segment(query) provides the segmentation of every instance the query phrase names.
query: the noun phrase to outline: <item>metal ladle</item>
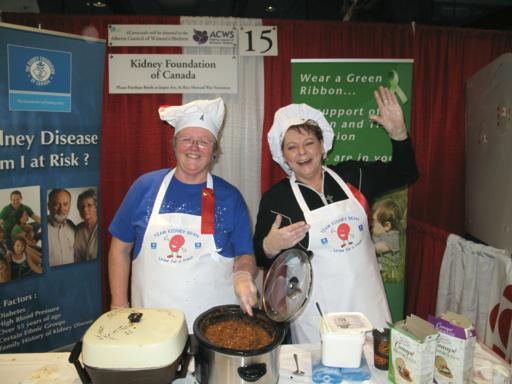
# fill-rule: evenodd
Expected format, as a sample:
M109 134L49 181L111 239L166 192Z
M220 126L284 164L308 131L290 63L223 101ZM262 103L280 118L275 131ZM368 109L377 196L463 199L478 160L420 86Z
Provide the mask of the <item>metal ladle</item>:
M292 372L294 373L292 374L299 375L304 375L305 373L305 372L299 369L298 358L298 356L295 352L293 355L295 362L296 366L296 370Z

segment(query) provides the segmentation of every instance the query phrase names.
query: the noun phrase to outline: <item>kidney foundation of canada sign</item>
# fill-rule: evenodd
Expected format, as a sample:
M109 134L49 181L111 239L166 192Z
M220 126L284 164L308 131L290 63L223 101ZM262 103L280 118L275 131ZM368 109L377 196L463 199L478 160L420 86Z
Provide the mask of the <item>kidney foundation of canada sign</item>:
M237 93L238 57L233 55L172 55L156 54L152 55L132 54L110 54L109 59L109 90L110 94L161 93Z

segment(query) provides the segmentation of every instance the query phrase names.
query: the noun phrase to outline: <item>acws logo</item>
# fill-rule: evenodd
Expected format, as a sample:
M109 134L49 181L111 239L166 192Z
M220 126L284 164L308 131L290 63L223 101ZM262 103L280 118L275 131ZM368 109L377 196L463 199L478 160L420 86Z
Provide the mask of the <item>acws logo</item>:
M234 39L235 35L234 31L230 31L221 30L217 31L212 31L210 34L210 39L214 38L219 39Z
M506 360L506 353L509 341L509 336L512 319L512 285L507 285L504 290L502 299L500 300L502 305L499 303L494 306L490 312L489 317L489 323L492 331L496 336L496 331L499 338L492 346L492 350L494 351Z
M36 56L29 59L26 65L25 71L28 75L31 83L37 86L44 86L49 84L52 80L55 74L55 68L53 64L50 60L45 57L41 56Z

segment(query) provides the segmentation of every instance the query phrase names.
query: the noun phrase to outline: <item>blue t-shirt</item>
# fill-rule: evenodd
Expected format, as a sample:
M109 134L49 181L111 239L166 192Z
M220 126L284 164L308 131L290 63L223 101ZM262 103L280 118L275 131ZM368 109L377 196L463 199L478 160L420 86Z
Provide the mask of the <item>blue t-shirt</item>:
M212 175L215 198L215 230L214 237L217 248L221 249L220 254L226 257L233 257L245 254L253 254L252 236L250 219L247 207L238 189L219 177ZM163 169L142 175L131 186L116 214L109 228L111 234L124 242L134 243L134 258L139 253L147 226L159 188L165 176L171 170ZM159 212L164 213L184 213L201 216L201 193L206 184L186 184L173 177L167 190Z

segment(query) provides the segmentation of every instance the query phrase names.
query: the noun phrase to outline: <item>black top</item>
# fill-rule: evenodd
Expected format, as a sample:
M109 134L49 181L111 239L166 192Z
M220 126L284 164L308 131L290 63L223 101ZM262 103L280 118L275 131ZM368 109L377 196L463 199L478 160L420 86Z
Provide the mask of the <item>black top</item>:
M414 152L409 138L402 141L391 140L392 146L392 160L388 162L377 161L373 162L357 161L352 160L339 163L328 167L334 171L347 183L360 190L367 200L370 206L377 197L389 191L414 182L418 176ZM283 218L280 226L286 226L290 224L304 220L303 212L295 198L289 182L289 178L284 178L264 193L260 202L253 242L258 267L268 268L272 262L264 253L262 244L264 237L268 234L277 214L281 214ZM324 173L324 195L329 203L347 199L346 194L329 174ZM317 192L301 183L297 182L310 211L324 206L321 196ZM304 239L293 248L306 249L308 244L308 234Z

